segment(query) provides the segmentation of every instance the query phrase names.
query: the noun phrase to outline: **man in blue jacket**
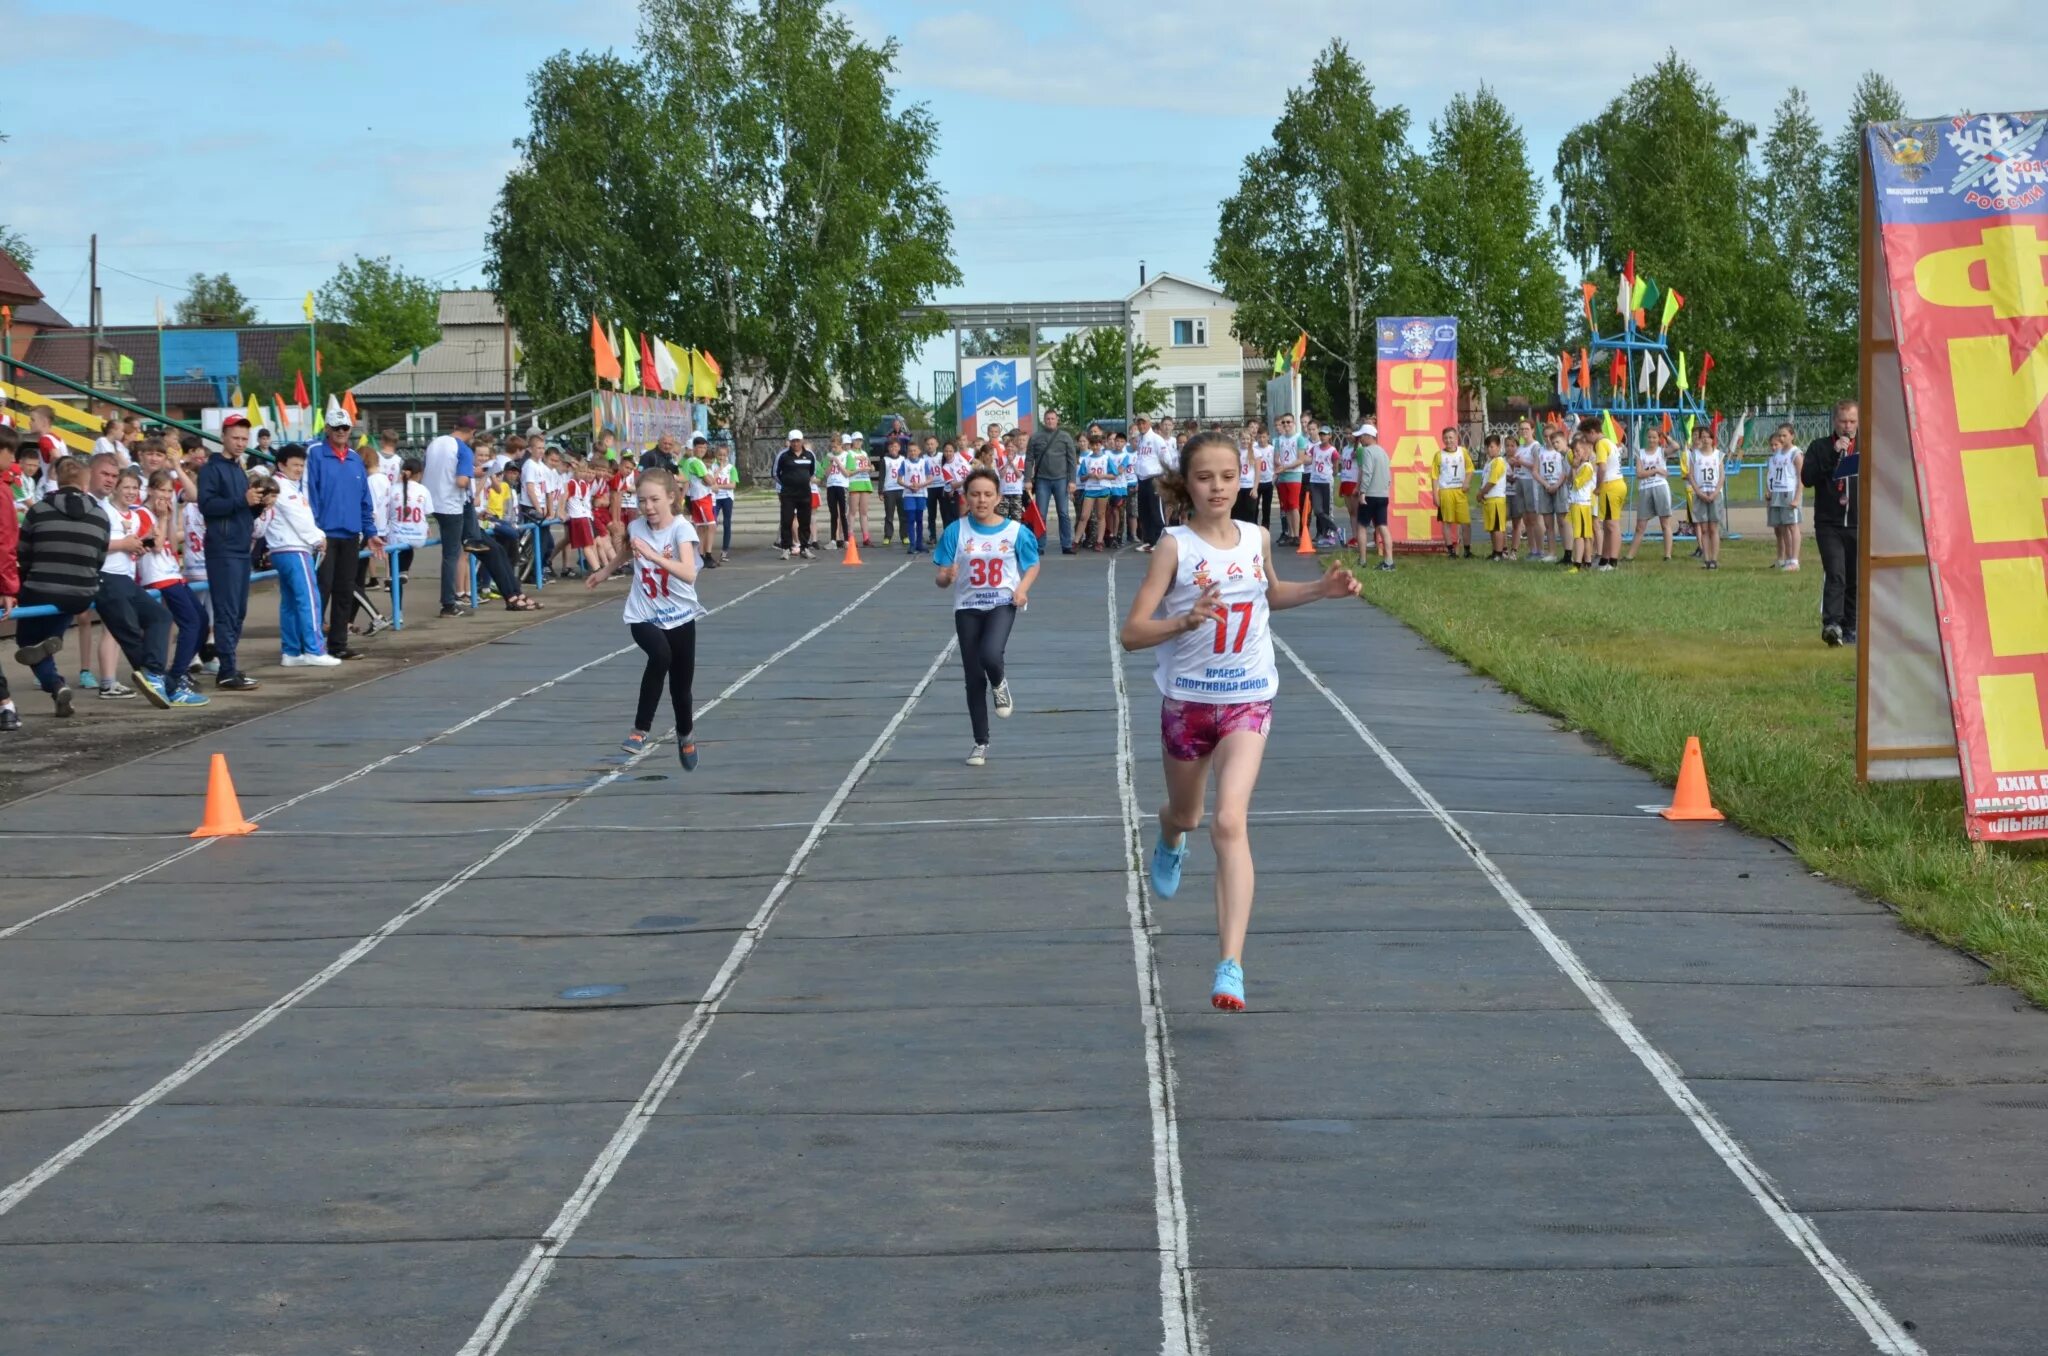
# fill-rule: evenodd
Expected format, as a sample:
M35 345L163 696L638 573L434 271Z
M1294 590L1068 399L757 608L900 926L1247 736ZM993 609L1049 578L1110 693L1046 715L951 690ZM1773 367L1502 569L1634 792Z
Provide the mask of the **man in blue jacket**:
M224 418L219 446L201 467L197 479L197 502L206 525L204 553L213 623L213 638L219 664L215 687L232 691L254 690L259 683L238 668L237 647L245 619L251 571L251 544L254 519L267 501L253 489L240 463L248 442L250 424L244 414L230 413Z
M383 549L383 540L376 535L376 513L369 490L367 467L349 445L352 421L339 411L326 423L326 441L309 449L304 486L316 523L328 542L319 566L319 585L328 607L326 653L346 661L364 657L349 645L349 627L355 615L360 550L366 542L371 553Z

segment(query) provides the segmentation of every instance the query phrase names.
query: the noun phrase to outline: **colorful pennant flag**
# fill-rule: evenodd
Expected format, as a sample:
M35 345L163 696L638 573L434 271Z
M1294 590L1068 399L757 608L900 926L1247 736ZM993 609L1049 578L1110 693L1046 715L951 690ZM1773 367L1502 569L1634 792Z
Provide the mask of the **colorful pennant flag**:
M643 331L638 340L639 346L639 372L642 385L644 389L657 395L662 393L663 389L657 364L651 352L648 335Z
M1673 426L1670 412L1663 413L1661 424L1661 431L1663 435L1667 437L1671 435Z
M1677 375L1678 390L1682 393L1687 392L1691 389L1688 378L1686 354L1681 349L1679 356Z
M1688 414L1686 417L1686 437L1689 444L1695 432L1695 416Z
M305 294L302 307L305 318L310 324L315 318L315 304L313 292L309 290Z
M1559 355L1559 366L1557 380L1557 391L1562 398L1569 391L1571 361L1570 354L1562 351Z
M1589 350L1582 346L1579 356L1579 371L1578 382L1580 391L1590 398L1591 386L1590 363Z
M621 352L624 371L623 388L629 392L641 390L641 379L639 371L636 345L630 330L621 324Z
M591 332L590 341L593 357L595 378L600 381L620 382L622 371L617 353L597 318L593 313L591 320Z
M1636 388L1638 392L1646 396L1650 395L1656 368L1656 354L1646 354L1640 366L1640 373Z
M265 421L254 394L250 393L247 398L245 412L252 430L262 425Z
M1673 320L1684 304L1684 298L1674 290L1666 291L1663 303L1660 334L1667 332Z
M1589 330L1594 326L1591 303L1596 292L1596 285L1589 281L1583 281L1581 285L1582 299L1582 308Z
M122 378L133 377L135 368L134 360L126 354L120 354L118 358L118 373Z
M716 399L722 379L722 370L709 352L692 349L690 353L692 368L692 389L694 398L701 402L706 402Z
M287 407L282 395L274 392L271 403L275 419L273 431L282 435L290 423L287 413Z
M1617 348L1613 353L1610 368L1610 386L1617 394L1624 389L1627 379L1627 364L1626 351Z
M1299 369L1306 356L1309 340L1307 335L1304 331L1299 333L1292 350L1292 367Z
M656 338L653 342L653 355L663 390L672 396L681 394L680 388L685 382L685 374L679 370L674 360L672 346L664 339Z
M309 406L310 401L303 371L295 370L294 405L301 407Z
M1697 386L1699 397L1705 401L1708 378L1716 363L1711 353L1703 351Z
M344 392L341 402L341 407L348 417L352 427L360 423L359 410L354 397L352 389Z
M1621 441L1620 434L1613 420L1611 411L1602 411L1602 436L1612 444L1618 445Z
M1723 420L1722 412L1714 411L1711 416L1710 429L1710 442L1718 443L1718 430Z

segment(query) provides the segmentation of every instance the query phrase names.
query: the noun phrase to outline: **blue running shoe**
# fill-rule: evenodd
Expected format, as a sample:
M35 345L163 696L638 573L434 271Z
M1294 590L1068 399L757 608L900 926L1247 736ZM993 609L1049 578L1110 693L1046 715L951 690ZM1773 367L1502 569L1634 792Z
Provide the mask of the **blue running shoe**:
M94 673L89 669L83 669L80 675L78 686L86 690L97 690L100 685Z
M162 678L151 673L136 673L135 678L137 687L148 701L160 709L169 709L172 703Z
M1178 848L1169 847L1162 834L1155 846L1150 860L1150 882L1155 896L1164 899L1171 899L1176 893L1181 879L1182 865L1188 850L1186 836Z
M698 749L694 743L686 740L680 744L679 751L680 764L685 771L693 771L697 768L699 761Z
M1245 1003L1242 967L1236 960L1226 958L1218 962L1215 972L1211 998L1212 1005L1218 1010L1235 1012L1245 1010Z
M620 747L629 754L636 754L644 748L647 742L648 736L646 732L635 729L628 734L621 742Z
M169 699L172 706L181 707L195 707L208 705L211 701L208 697L191 686L187 685L170 694Z

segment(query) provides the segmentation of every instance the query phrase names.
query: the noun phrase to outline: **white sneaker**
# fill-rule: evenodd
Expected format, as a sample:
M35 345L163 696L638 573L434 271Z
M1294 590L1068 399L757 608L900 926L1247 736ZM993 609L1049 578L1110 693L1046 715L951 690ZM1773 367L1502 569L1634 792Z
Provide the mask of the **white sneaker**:
M293 668L306 666L308 656L298 655L283 655L279 662L281 667Z
M986 764L989 747L987 744L975 744L966 760L966 765L973 767L980 767Z
M1782 568L1789 572L1797 572L1800 568L1800 563L1797 559L1785 562Z
M1013 699L1007 680L995 685L992 692L994 714L1000 718L1009 718L1013 713Z
M334 655L324 654L307 654L299 657L302 666L319 667L338 667L344 662Z

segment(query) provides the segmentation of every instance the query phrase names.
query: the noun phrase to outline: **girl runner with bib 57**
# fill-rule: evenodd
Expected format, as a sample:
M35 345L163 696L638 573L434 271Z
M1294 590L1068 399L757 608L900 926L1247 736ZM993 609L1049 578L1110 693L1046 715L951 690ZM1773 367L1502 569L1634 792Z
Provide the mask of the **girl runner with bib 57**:
M1358 594L1358 579L1339 565L1313 584L1274 578L1269 532L1257 525L1232 519L1241 474L1238 450L1225 435L1200 433L1182 449L1180 467L1161 477L1162 494L1186 522L1163 533L1120 633L1125 650L1159 649L1156 680L1162 694L1161 735L1167 802L1159 811L1160 836L1151 856L1150 881L1155 897L1171 899L1179 886L1188 833L1200 824L1211 763L1216 773L1216 805L1211 824L1220 958L1212 987L1213 1006L1239 1012L1245 1007L1242 955L1253 900L1254 870L1247 831L1249 809L1270 729L1277 679L1269 611Z

